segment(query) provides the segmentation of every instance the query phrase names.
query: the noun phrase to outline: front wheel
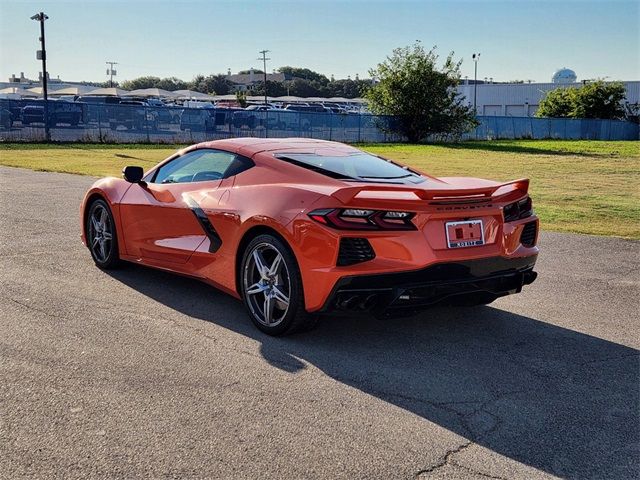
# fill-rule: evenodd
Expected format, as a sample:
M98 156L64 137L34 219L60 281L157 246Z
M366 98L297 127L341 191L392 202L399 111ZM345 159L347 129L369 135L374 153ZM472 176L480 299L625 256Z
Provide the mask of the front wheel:
M250 317L258 329L270 335L281 335L309 329L315 324L316 318L305 311L301 275L295 258L286 244L274 236L266 234L257 237L251 241L245 250L240 273L242 296Z
M111 269L117 267L120 262L114 218L108 205L104 200L98 199L91 204L87 217L85 228L85 235L88 247L95 263L100 269Z

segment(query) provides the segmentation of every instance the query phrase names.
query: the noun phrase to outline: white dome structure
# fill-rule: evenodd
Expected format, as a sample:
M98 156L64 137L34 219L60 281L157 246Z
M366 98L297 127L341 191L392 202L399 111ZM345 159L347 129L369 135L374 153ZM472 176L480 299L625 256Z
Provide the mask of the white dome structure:
M575 83L577 79L577 75L573 70L563 67L555 72L552 78L552 82L555 84L566 84Z

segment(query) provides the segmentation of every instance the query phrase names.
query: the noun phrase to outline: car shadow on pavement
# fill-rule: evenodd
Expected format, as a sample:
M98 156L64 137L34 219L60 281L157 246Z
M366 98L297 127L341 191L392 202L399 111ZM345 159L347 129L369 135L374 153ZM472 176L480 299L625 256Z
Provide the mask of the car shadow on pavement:
M638 405L640 401L638 350L496 308L435 308L415 317L384 320L367 317L325 317L312 332L275 339L259 332L250 322L240 302L200 282L141 267L130 266L110 274L117 280L169 307L189 316L213 323L260 342L263 359L276 368L292 372L303 370L308 362L336 380L415 414L498 454L558 476L576 478L637 478L639 466L637 449L640 442Z

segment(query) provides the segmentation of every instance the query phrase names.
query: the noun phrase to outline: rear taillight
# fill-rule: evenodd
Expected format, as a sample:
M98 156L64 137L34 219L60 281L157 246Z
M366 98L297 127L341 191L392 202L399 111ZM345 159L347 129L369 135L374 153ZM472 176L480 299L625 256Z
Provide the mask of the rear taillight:
M347 230L416 230L415 225L410 221L416 214L409 212L389 211L385 211L362 209L317 209L307 215L316 222L338 229Z
M531 197L527 196L527 197L517 202L512 203L507 205L503 208L503 213L505 222L509 222L529 217L533 215L533 209Z

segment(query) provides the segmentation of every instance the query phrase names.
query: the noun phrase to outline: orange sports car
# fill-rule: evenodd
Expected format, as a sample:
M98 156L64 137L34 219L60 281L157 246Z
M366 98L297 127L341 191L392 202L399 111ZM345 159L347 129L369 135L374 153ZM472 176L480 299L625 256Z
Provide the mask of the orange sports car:
M108 177L97 181L88 191L81 205L82 238L98 268L114 268L122 259L200 279L244 301L250 318L260 330L275 336L311 327L319 312L368 311L377 314L411 312L440 302L480 306L508 294L516 293L536 279L538 220L534 213L526 179L503 183L473 178L438 178L347 145L322 140L241 138L201 143L179 151L147 172L136 166L125 166L122 179Z

